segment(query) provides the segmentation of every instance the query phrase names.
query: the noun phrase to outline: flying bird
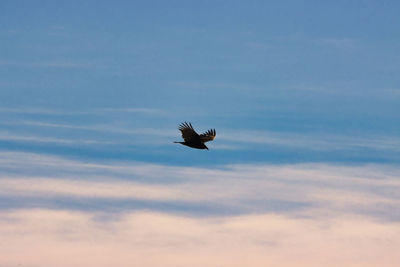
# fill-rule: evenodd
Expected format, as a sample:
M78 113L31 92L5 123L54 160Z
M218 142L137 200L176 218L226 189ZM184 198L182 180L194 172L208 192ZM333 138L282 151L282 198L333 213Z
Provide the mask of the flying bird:
M208 151L208 147L203 143L210 141L211 141L215 138L216 134L216 133L215 129L211 129L204 133L199 135L196 132L193 128L190 122L189 123L185 122L181 124L180 123L179 130L181 131L184 142L173 142L175 143L179 143L193 148L202 149L207 149Z

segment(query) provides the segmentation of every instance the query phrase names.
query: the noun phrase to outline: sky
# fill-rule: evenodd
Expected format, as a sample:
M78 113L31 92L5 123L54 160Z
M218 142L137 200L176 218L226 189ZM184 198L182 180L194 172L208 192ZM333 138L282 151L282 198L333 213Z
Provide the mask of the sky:
M0 267L23 266L145 266L399 266L400 226L400 43L400 3L396 1L122 1L4 1L0 2L0 237ZM182 140L177 126L187 120L200 133L215 127L217 135L214 141L206 144L210 150L195 150L172 142Z

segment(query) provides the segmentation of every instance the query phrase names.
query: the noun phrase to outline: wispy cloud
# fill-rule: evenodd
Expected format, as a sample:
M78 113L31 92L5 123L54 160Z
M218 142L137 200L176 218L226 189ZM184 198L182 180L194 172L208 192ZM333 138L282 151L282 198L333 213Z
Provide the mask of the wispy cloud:
M24 107L15 107L11 108L7 107L1 107L0 110L0 112L5 113L9 113L28 114L67 114L76 113L73 111L62 111L53 109L45 108L39 107L41 108L31 107L28 108Z
M313 40L316 44L328 46L337 48L346 49L355 49L361 46L359 40L353 38L341 37L325 37L323 38L317 38Z
M226 130L230 135L220 134L218 137L223 140L233 142L250 143L268 145L274 145L308 149L313 150L333 150L348 149L363 148L380 149L396 151L400 149L400 139L395 136L370 136L366 135L357 137L342 135L335 135L323 133L298 133L263 131L236 131Z
M4 132L0 132L0 140L3 141L26 142L24 143L47 143L65 145L83 145L106 144L115 144L115 142L109 141L101 141L90 139L65 139L61 138L49 137L29 135L21 135L13 133L6 132L2 131Z
M61 128L81 130L99 131L104 132L109 132L125 134L151 135L168 136L176 136L176 131L165 129L159 130L161 129L149 128L132 128L117 126L110 124L97 124L87 125L67 124L47 122L37 121L30 121L22 120L24 121L12 122L12 124L20 125L25 125L42 127L55 128Z
M105 124L79 125L75 124L59 123L36 121L31 121L21 120L23 121L2 122L0 124L20 126L22 125L29 126L41 128L47 128L55 130L56 132L47 131L46 135L32 134L25 130L28 133L23 134L18 131L0 131L0 140L7 141L30 143L43 143L65 145L80 145L78 144L91 145L101 144L105 145L112 144L118 145L144 145L155 146L170 144L172 143L172 139L177 137L177 130L168 129L162 130L155 128L134 128L122 125L114 125L113 123ZM81 131L89 132L89 137L84 138L76 137L76 133ZM56 131L61 129L63 130L62 136ZM227 148L227 146L222 146L222 150ZM73 136L67 133L75 133ZM94 135L97 131L98 135Z
M243 150L253 148L257 144L257 149L261 149L265 146L285 147L295 149L300 149L308 151L356 151L362 149L380 150L387 152L400 150L400 140L397 136L364 134L355 137L354 135L332 134L321 132L304 132L300 133L288 132L245 130L218 129L217 138L213 145L214 149L227 150ZM73 130L83 130L96 132L111 133L129 136L134 135L139 136L134 141L138 144L152 144L159 145L179 137L181 133L176 129L142 127L140 128L121 124L116 125L112 123L94 124L77 124L35 120L14 120L1 122L4 125L23 125L47 128L57 128ZM40 142L51 142L68 143L85 142L82 140L76 140L65 137L64 139L57 137L47 137L23 135L9 131L6 135L4 131L0 138L4 140L14 140ZM136 112L152 114L159 114L163 112L151 109L140 109L115 109L114 112ZM23 111L35 113L38 112L48 114L57 114L51 110L38 110L34 109ZM18 112L17 110L11 109L4 109L5 112ZM114 139L108 143L117 143ZM88 139L86 143L93 142ZM106 112L106 108L100 112ZM107 143L107 140L100 142ZM86 114L92 114L87 111ZM168 137L168 141L164 139Z
M18 67L35 68L59 68L66 69L64 68L73 69L105 69L109 68L102 62L97 62L80 60L58 59L55 60L33 61L26 61L4 60L0 60L0 66Z
M109 112L128 113L141 113L146 114L161 115L165 115L167 111L163 110L154 108L141 108L127 107L125 108L104 108L96 109L96 111L105 112Z
M47 108L39 107L41 108L33 107L12 107L14 108L6 107L0 107L0 112L5 113L31 114L38 114L61 115L71 115L94 114L102 114L110 112L129 113L138 113L158 115L167 113L164 110L153 108L129 107L123 108L109 108L111 107L89 109L83 110L64 110Z
M268 165L226 165L215 168L176 167L136 162L125 164L88 163L54 157L12 152L0 153L0 166L4 169L0 183L0 196L7 197L14 196L23 197L60 197L120 200L128 199L149 201L182 202L194 207L204 205L225 208L238 213L247 213L272 211L285 214L288 212L296 216L308 216L309 211L331 214L361 214L391 220L400 220L400 214L393 213L393 207L400 205L400 179L400 171L397 167L381 165L341 166L318 164Z
M399 97L400 95L400 89L398 88L385 88L387 89L382 89L381 91L393 97Z

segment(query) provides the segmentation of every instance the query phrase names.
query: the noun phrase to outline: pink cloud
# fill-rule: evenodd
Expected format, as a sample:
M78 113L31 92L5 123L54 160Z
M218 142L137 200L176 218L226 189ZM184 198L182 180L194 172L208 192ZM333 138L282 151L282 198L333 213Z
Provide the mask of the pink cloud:
M218 218L197 218L147 212L130 213L113 220L96 220L98 214L91 213L45 210L20 210L18 211L3 211L0 215L0 234L1 266L56 266L61 267L143 266L256 266L398 266L400 262L400 255L397 248L400 247L400 224L374 221L365 217L347 216L312 218L297 218L272 214L249 215Z

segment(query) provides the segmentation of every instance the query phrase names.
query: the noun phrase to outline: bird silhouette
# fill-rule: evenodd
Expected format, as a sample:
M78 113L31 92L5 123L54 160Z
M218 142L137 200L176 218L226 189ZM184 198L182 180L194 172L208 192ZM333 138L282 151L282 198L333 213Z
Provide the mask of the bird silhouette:
M216 133L215 129L211 129L206 132L202 134L198 135L189 121L189 123L185 122L181 124L180 123L179 130L181 131L184 142L173 142L175 143L179 143L193 148L200 149L207 149L208 151L208 147L203 143L210 141L211 141L215 138L216 134Z

